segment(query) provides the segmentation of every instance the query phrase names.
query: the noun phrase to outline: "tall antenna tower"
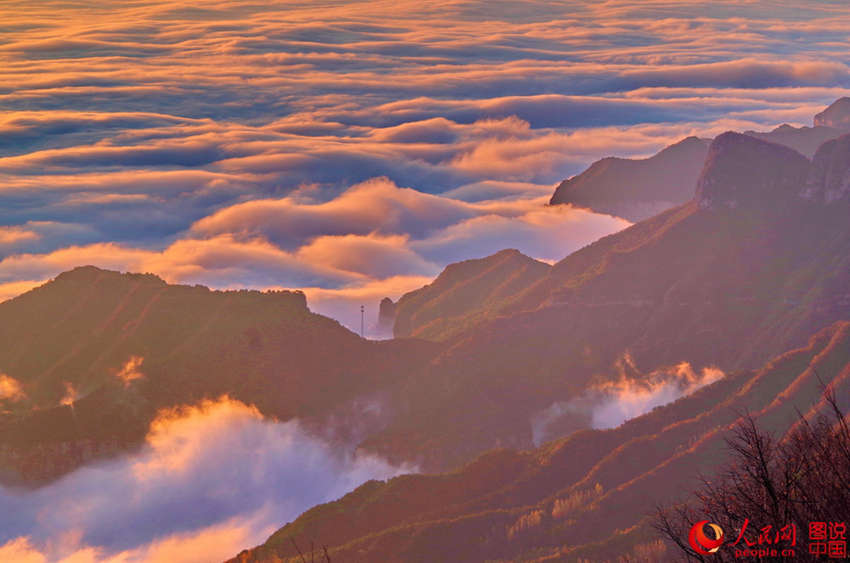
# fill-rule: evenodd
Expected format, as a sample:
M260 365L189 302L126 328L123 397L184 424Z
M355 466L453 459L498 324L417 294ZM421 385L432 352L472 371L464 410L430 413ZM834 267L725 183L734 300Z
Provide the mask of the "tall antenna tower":
M365 310L365 306L361 304L360 308L361 316L361 326L360 335L362 339L364 336L364 326Z

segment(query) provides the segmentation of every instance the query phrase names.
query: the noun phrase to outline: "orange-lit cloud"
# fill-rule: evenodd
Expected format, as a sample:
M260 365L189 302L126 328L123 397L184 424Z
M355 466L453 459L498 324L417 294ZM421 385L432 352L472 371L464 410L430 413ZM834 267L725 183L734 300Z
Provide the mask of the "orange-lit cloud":
M547 439L547 428L564 415L583 418L585 426L600 429L617 427L626 421L646 413L659 406L667 404L692 393L725 377L725 372L715 367L705 367L699 372L686 362L658 369L645 375L638 370L630 356L626 354L617 364L619 378L591 387L580 396L573 399L554 403L532 418L533 441L538 444Z
M20 227L0 227L0 246L12 245L24 241L31 241L39 238L38 234Z
M48 280L33 281L28 280L9 282L0 284L0 302L13 298L26 292L42 284Z
M3 373L0 373L0 400L17 401L25 397L26 395L23 390L19 381Z
M128 360L116 374L117 378L122 381L125 387L129 386L132 382L143 378L144 376L139 369L144 362L144 358L137 356L131 356Z
M850 13L839 5L717 1L707 10L700 2L523 2L442 2L427 4L403 0L389 17L381 2L257 5L231 0L200 8L193 2L101 3L84 12L64 2L4 2L2 20L9 22L0 51L0 85L0 105L0 300L68 268L87 263L125 270L156 272L171 280L225 287L304 287L350 295L393 278L429 277L451 261L514 246L538 258L554 260L623 224L581 213L536 209L558 182L603 156L646 156L688 135L709 137L726 130L767 129L786 121L799 126L850 87L847 33Z
M161 412L151 426L144 446L138 451L104 464L81 468L61 480L33 491L11 491L0 488L0 561L190 562L224 560L248 546L263 542L273 530L315 504L337 498L369 479L385 479L414 468L392 466L377 457L353 453L353 444L328 444L310 434L295 420L280 422L265 420L254 407L225 397Z
M12 561L20 563L47 563L47 557L33 546L26 537L20 537L8 541L4 545L0 545L0 560L7 561Z
M489 255L509 246L548 261L558 260L587 243L628 226L627 221L566 206L545 207L548 197L528 183L470 187L469 195L480 189L496 189L496 199L466 201L400 187L386 179L376 179L348 188L338 196L325 201L314 201L308 189L280 199L261 199L227 207L195 223L187 235L158 251L114 243L100 243L67 247L46 253L19 253L0 260L0 280L19 276L44 280L83 263L120 271L153 272L173 283L200 283L216 287L305 288L311 308L344 321L350 328L359 328L359 305L366 304L372 314L382 297L398 298L403 293L425 284L450 262Z
M170 282L201 283L215 287L304 288L313 309L359 327L359 305L364 304L373 325L378 301L422 286L449 262L485 255L509 246L550 262L628 223L568 207L544 207L555 184L603 156L646 156L690 134L708 138L729 129L769 129L783 122L799 125L850 88L850 10L836 3L646 1L396 2L390 14L382 2L324 4L168 1L91 3L84 8L66 2L6 0L0 9L5 33L0 60L0 302L82 264L159 274ZM331 448L307 435L297 424L264 422L252 407L224 399L163 415L152 427L143 451L101 466L85 468L39 491L21 494L0 490L0 561L185 561L225 559L264 536L306 507L341 494L366 478L392 476L399 468ZM607 426L714 377L680 371L649 389L606 388L597 423ZM115 375L129 385L141 375L141 358L133 358ZM0 378L0 399L17 400L24 391L17 382ZM62 400L71 405L77 394L70 388Z
M273 527L265 522L261 522L263 514L259 512L256 516L235 518L196 531L174 534L152 542L139 548L113 553L103 549L78 545L71 547L69 554L56 561L60 563L199 563L224 559L264 539L274 531ZM4 545L0 545L0 560L8 562L23 563L49 563L50 548L39 548L33 545L27 537L23 536L9 541Z
M73 406L79 396L79 394L72 383L68 382L63 382L65 392L63 396L60 400L59 404L66 406Z

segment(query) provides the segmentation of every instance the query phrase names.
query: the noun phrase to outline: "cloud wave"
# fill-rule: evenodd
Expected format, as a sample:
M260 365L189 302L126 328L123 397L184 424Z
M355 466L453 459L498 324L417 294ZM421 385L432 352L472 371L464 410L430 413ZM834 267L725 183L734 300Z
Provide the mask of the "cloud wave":
M304 288L311 308L334 317L354 329L360 326L359 305L368 297L370 327L377 315L377 304L385 295L394 299L429 282L449 262L492 254L506 247L513 247L539 259L557 260L587 243L628 226L627 221L565 206L545 207L546 196L497 199L469 202L401 187L383 177L353 186L327 201L316 200L314 190L304 189L283 198L259 199L227 207L194 223L185 236L158 250L111 242L69 246L44 253L18 253L0 260L0 280L15 288L16 279L46 279L83 263L122 271L153 272L174 283L203 284L215 287Z

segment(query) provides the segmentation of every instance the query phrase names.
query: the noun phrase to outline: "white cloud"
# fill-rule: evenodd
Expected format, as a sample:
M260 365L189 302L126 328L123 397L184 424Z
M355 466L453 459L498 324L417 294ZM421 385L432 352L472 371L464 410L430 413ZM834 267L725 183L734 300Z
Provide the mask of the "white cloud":
M724 373L715 367L706 367L697 373L687 361L668 368L660 368L648 374L639 374L628 355L621 359L619 378L591 388L580 396L570 400L555 402L532 418L533 442L538 445L553 436L550 428L564 417L570 417L573 430L583 426L598 429L614 428L655 408L672 402L724 377Z
M311 506L337 498L369 479L385 479L414 468L392 466L377 457L354 453L350 445L332 445L310 435L297 421L279 422L264 420L256 408L225 398L161 413L152 424L143 449L117 460L84 467L52 484L33 491L0 490L0 560L58 561L63 560L173 562L222 560L251 545L262 542L270 532Z

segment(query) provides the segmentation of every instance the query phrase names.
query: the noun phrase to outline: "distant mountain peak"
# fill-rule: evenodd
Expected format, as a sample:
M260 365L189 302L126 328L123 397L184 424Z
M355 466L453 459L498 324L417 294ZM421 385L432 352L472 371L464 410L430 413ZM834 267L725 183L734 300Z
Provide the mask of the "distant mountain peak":
M609 157L598 160L582 173L565 180L558 186L550 200L551 205L568 204L622 217L635 222L648 218L664 210L686 202L692 197L694 184L704 162L709 141L691 135L671 145L651 157L643 159L630 159Z
M467 276L471 274L478 275L497 265L508 263L518 266L520 265L537 263L538 261L522 253L517 249L510 248L501 250L491 255L485 257L469 259L449 264L439 275L434 282L446 282L459 275L463 277Z
M500 305L548 274L551 266L523 254L518 249L505 249L487 257L462 261L448 265L432 283L406 294L396 303L394 333L396 337L413 336L438 340L447 338L456 332L469 318L499 309Z
M705 145L710 141L692 135L685 138L667 147L659 152L672 151L683 147L690 146L696 146Z
M145 281L159 285L166 285L165 281L157 275L150 273L141 274L135 273L123 273L116 271L103 269L92 265L85 265L73 268L56 276L55 281L66 282L78 282L87 283L104 278L118 280L128 280Z
M213 294L241 296L248 299L260 296L269 303L285 303L296 310L308 311L306 296L301 290L274 290L260 291L255 289L223 290L216 290L197 284L193 286L181 284L170 284L158 276L152 273L140 273L122 272L105 269L90 265L76 267L59 274L41 288L66 288L72 291L77 291L73 288L87 287L110 288L118 291L137 285L156 289L161 288L166 288L179 291L199 291ZM40 288L30 291L18 297L22 299Z
M814 157L806 185L801 194L805 199L827 203L850 199L850 134L825 142L819 149Z
M835 101L823 111L817 114L814 118L814 125L832 127L842 129L850 129L850 97L842 97Z
M794 198L805 183L810 161L804 156L790 148L758 139L751 136L733 132L727 132L715 138L710 146L704 167L697 184L696 199L701 209L740 208L758 208Z

